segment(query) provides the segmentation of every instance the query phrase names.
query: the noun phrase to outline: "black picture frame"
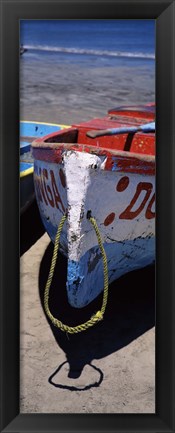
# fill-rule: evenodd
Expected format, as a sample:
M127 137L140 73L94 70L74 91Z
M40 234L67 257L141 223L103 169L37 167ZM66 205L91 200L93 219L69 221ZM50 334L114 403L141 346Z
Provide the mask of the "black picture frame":
M1 432L8 432L100 432L175 432L174 368L175 362L175 344L174 319L173 314L175 310L173 289L174 277L173 265L174 261L174 228L173 224L175 215L174 208L174 175L175 171L173 142L175 89L174 82L175 73L174 69L175 39L173 35L175 24L175 0L100 1L46 1L42 0L14 1L1 0L1 52L2 68L1 89L2 93L1 118L1 174L2 178L1 201L1 298ZM156 195L157 199L156 212L157 216L156 225L156 414L79 414L20 414L19 407L19 327L20 323L19 312L19 183L18 152L19 128L19 19L59 19L61 18L76 19L147 18L156 19L156 144L157 148L156 171Z

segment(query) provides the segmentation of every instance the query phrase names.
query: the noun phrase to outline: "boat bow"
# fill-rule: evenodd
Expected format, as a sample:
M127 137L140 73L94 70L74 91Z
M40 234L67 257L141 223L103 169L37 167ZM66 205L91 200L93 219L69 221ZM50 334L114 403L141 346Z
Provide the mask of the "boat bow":
M42 220L49 235L54 243L57 231L62 217L66 212L67 220L60 235L60 251L68 258L67 279L67 294L69 303L74 307L81 308L88 304L102 292L104 287L104 273L102 256L95 230L88 218L90 214L96 222L107 259L109 283L111 283L126 273L146 266L155 260L155 135L153 131L146 133L140 130L140 126L145 124L147 129L149 122L154 120L153 114L132 113L126 111L99 119L95 119L48 135L43 138L39 138L32 143L35 166L34 178L36 195ZM88 131L109 130L111 126L118 129L121 134L93 138L88 136ZM137 133L126 133L130 127L139 129Z
M88 208L88 199L91 194L92 182L92 174L95 170L103 168L104 157L101 157L84 152L66 151L63 156L63 160L67 190L67 215L68 225L67 230L68 252L67 286L68 294L73 293L74 300L73 305L77 304L77 306L85 303L86 295L82 289L82 287L87 270L87 262L83 259L86 252L96 246L97 242L95 234L86 214L92 210ZM98 254L98 260L100 260L100 254ZM70 302L71 304L72 295L70 297Z

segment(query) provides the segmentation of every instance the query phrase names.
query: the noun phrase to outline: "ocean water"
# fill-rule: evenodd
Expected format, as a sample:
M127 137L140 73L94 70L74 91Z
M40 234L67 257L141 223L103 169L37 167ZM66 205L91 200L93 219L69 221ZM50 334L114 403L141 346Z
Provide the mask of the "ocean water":
M77 120L85 120L95 115L103 115L107 110L115 105L150 102L154 102L155 90L155 20L20 20L20 44L28 50L20 58L20 96L22 117L30 119L34 116L39 120L59 121L72 123Z
M45 20L21 20L20 25L20 42L29 50L28 53L30 60L45 59L57 62L70 63L78 63L82 66L86 66L89 64L92 66L102 63L102 66L107 66L119 64L120 60L127 62L137 61L142 62L154 61L155 57L155 24L154 20Z

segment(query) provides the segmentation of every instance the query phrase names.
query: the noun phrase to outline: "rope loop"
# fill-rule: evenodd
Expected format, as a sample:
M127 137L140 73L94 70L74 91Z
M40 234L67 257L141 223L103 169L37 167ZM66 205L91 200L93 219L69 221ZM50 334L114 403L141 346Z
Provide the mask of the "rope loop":
M51 320L52 324L64 332L72 334L81 332L91 327L103 319L103 315L104 315L107 303L108 293L108 274L107 259L105 251L103 245L99 229L96 222L95 218L91 217L91 213L87 215L87 217L91 223L94 228L97 238L100 250L102 255L104 275L104 285L103 298L101 310L97 311L89 320L82 324L73 327L62 323L62 322L53 316L49 308L49 294L50 288L54 273L55 266L56 264L59 246L59 242L62 229L67 216L66 214L62 216L56 234L54 247L52 259L49 273L44 293L44 305L45 311L49 319Z

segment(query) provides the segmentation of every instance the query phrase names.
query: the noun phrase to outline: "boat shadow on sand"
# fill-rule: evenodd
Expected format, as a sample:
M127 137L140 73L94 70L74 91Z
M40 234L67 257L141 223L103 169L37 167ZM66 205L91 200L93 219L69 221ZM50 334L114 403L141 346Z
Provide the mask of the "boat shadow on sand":
M153 327L155 324L155 267L153 265L138 271L134 271L116 281L110 285L108 302L103 321L83 332L76 334L66 334L57 328L49 321L50 326L56 341L59 346L65 353L67 361L58 366L49 378L49 383L56 387L66 389L83 391L100 385L103 379L103 372L98 368L92 364L92 361L103 358L124 347ZM64 323L70 326L74 326L86 322L95 312L101 308L102 300L102 294L88 306L81 309L75 309L68 304L66 293L66 276L67 262L65 258L59 253L56 267L50 290L50 295L49 304L52 314ZM40 267L39 282L40 299L43 307L43 302L44 290L47 279L53 252L53 247L51 242L44 254ZM89 377L82 387L76 387L76 380L72 380L67 384L59 383L59 372L67 365L67 377L70 379L79 379L85 366L92 369L92 376L96 376L96 380L89 383Z
M35 199L33 202L25 212L21 215L20 220L20 255L22 255L39 240L41 236L45 233L45 230L40 217L38 207Z

